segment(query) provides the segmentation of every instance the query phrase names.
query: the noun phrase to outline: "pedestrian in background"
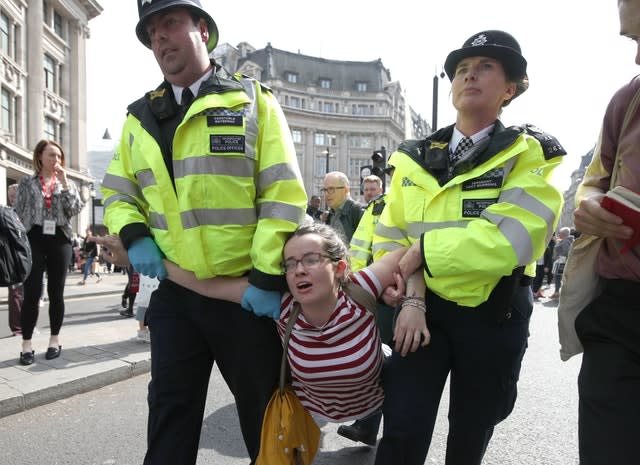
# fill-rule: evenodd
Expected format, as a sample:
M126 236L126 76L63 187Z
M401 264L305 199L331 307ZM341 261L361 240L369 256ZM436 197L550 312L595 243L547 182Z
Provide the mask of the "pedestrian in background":
M564 267L572 245L575 238L571 234L571 229L567 227L562 227L558 233L558 239L553 250L553 262L552 271L554 278L554 284L555 288L554 293L549 297L552 299L558 299L560 295L560 290L562 283L562 276L564 271Z
M21 317L21 310L24 298L23 283L17 284L8 287L8 322L10 330L14 336L21 334L21 325L20 321ZM14 207L16 201L18 184L13 184L9 185L7 195L9 207Z
M563 196L550 182L550 175L565 153L554 138L533 127L505 127L500 120L501 109L528 89L527 63L515 38L503 31L489 30L475 34L447 56L444 69L452 82L451 99L457 112L456 122L420 140L405 140L388 160L395 168L384 210L374 233L374 258L404 246L411 246L399 264L405 279L418 269L423 274L427 296L407 292L407 297L426 300L427 314L404 301L396 318L394 333L394 350L384 376L385 399L383 407L384 426L375 461L376 465L423 465L427 456L440 401L447 377L450 381L449 426L445 465L480 465L496 424L508 417L516 401L516 385L527 344L529 321L533 306L531 283L536 260L544 250L557 223Z
M295 148L283 112L271 91L253 79L229 74L209 56L219 40L215 20L201 7L200 0L137 0L139 19L135 32L143 45L151 49L165 79L160 86L129 106L120 142L102 183L107 228L121 238L135 271L161 280L157 290L152 294L147 316L151 337L152 364L148 398L149 416L145 464L195 464L212 365L216 362L235 399L242 433L251 461L258 456L263 415L278 381L282 349L273 319L279 317L280 291L286 285L280 264L284 240L304 218L307 199L297 162ZM163 256L202 279L214 276L229 277L248 276L250 285L243 294L241 304L204 297L169 281L162 261Z
M47 273L47 291L49 303L50 336L45 358L49 360L59 357L62 349L59 338L65 311L64 288L72 251L71 241L72 237L71 219L78 214L84 205L74 182L68 179L65 167L65 155L61 146L56 142L48 140L41 140L36 145L33 155L34 174L21 179L19 183L15 209L27 231L32 251L33 263L31 272L24 284L24 300L21 313L22 341L22 350L19 361L23 365L33 364L35 353L31 344L32 335L39 315L39 302L43 286L43 274Z
M82 247L82 255L84 256L85 260L83 267L83 276L82 280L78 282L78 285L85 285L87 279L90 274L96 276L96 283L100 282L102 278L98 270L98 266L97 258L99 254L99 246L96 242L92 227L88 227L86 230L86 235Z
M359 223L364 211L364 206L350 198L350 186L348 177L343 172L335 171L326 174L323 181L323 188L321 188L321 192L324 196L327 205L329 209L329 213L326 219L326 223L333 227L343 239L347 243L349 243Z
M635 245L629 252L621 253L625 243L634 233L633 229L623 224L622 219L601 207L600 202L605 192L619 185L640 193L640 159L637 154L640 143L640 111L631 109L630 104L640 98L640 77L635 77L614 94L606 110L601 131L592 160L576 193L575 227L582 234L604 238L600 246L595 268L603 283L603 292L580 313L575 322L575 329L584 349L578 382L579 398L579 453L581 465L626 465L638 462L640 454L640 303L640 245ZM640 0L619 0L620 34L637 42L640 35ZM611 184L614 165L618 166L615 184ZM637 45L636 64L640 64L640 45Z
M133 311L140 283L140 275L135 271L131 265L125 267L127 275L127 282L122 294L121 305L124 309L119 312L121 316L128 317L134 317L134 311ZM107 256L105 254L105 258L109 264L110 263Z
M309 203L307 207L306 214L310 216L314 221L321 221L321 217L323 212L320 207L321 205L321 200L320 196L316 195L312 195L310 199Z

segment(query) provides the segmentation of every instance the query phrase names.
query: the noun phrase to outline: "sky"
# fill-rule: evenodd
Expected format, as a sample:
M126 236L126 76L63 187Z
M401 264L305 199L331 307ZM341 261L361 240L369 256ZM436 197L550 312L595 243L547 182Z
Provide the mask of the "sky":
M640 72L635 62L636 44L619 34L619 20L616 0L586 2L582 0L447 0L442 2L333 0L311 3L289 0L272 0L268 2L253 0L230 4L216 0L200 0L216 22L220 33L219 43L237 44L244 41L259 49L270 43L275 48L334 60L371 61L381 59L394 81L399 81L411 106L431 124L433 75L440 73L448 52L462 46L466 39L483 30L502 29L516 37L528 62L529 90L505 108L501 119L507 125L529 123L556 137L568 152L553 181L560 188L568 187L570 173L578 167L581 157L593 147L598 136L606 105L615 91ZM89 150L104 147L103 134L107 127L115 141L119 137L127 105L158 85L163 80L152 53L137 40L134 29L138 19L136 2L132 0L99 0L104 12L89 22L91 34L87 44L88 140ZM456 121L449 94L450 84L447 77L439 81L438 104L438 126L443 127Z

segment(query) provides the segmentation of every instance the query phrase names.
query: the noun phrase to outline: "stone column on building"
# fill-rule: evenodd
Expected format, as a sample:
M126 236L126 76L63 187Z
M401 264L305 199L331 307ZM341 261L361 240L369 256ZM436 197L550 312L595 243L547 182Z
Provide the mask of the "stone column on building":
M25 109L28 108L27 115L27 124L28 132L26 136L26 148L33 148L44 135L44 93L45 85L43 59L43 34L44 20L42 2L36 2L27 7L26 24L26 51L27 68L28 72Z
M73 142L68 150L71 155L73 168L83 172L88 165L87 156L87 93L86 58L86 42L90 35L88 26L80 21L70 24L69 38L70 42L70 51L69 60L67 64L68 74L70 84L62 95L68 102L75 102L68 108L67 117L67 131L75 136L67 138Z

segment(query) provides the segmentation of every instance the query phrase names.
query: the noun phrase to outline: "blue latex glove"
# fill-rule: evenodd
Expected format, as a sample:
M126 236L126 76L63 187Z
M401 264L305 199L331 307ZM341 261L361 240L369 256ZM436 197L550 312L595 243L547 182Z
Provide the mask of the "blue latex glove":
M280 314L281 293L277 291L269 291L258 288L250 284L243 294L241 301L241 306L245 309L253 312L258 316L266 316L278 321Z
M162 261L163 255L157 245L151 237L144 237L134 241L128 249L128 254L129 260L135 271L141 274L152 278L156 277L160 280L166 279L168 275L165 267Z

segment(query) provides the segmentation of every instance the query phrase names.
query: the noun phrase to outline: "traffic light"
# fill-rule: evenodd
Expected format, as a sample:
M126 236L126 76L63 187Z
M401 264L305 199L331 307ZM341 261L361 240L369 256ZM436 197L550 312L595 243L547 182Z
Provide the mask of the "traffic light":
M386 149L383 145L379 150L374 151L371 157L373 164L371 168L371 173L379 177L382 181L383 192L385 189L386 181L385 177L386 157Z

